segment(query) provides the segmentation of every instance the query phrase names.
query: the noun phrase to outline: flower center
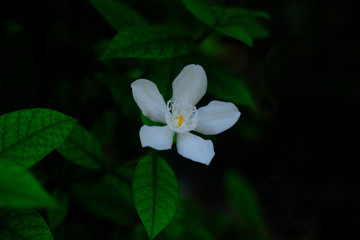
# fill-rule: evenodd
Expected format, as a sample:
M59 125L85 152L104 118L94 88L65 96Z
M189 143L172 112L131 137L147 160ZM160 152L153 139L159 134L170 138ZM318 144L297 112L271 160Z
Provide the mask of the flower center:
M173 100L169 100L167 103L167 110L165 113L165 118L168 125L172 130L178 133L181 133L190 131L195 129L197 125L197 114L198 112L195 106L179 101L174 102Z
M182 125L183 121L183 115L181 115L176 119L178 119L178 123L177 123L179 127Z

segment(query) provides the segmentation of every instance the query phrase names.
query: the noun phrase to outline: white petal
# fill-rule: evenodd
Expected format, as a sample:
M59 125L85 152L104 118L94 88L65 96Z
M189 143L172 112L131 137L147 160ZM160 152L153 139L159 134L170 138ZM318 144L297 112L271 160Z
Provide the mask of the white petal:
M241 114L238 109L233 103L227 102L216 101L212 101L206 106L202 107L198 109L198 124L194 131L207 135L211 135L220 133L228 129L234 125L239 118Z
M199 65L192 64L185 67L176 78L172 84L173 90L173 101L179 101L191 104L195 106L198 102L205 94L207 87L207 79L206 74L203 68Z
M140 79L135 81L131 84L133 96L135 101L141 110L144 115L152 120L157 122L166 123L164 114L166 110L166 104L156 85L152 82L148 80L144 79Z
M188 132L184 133L178 134L177 141L177 145L178 153L183 156L194 161L208 165L209 165L211 161L215 154L213 144L211 140L205 140L202 138Z
M140 138L142 146L142 147L146 147L148 146L155 149L160 150L164 150L171 149L171 145L172 147L174 133L169 127L165 126L147 126L145 125L141 127L140 132Z

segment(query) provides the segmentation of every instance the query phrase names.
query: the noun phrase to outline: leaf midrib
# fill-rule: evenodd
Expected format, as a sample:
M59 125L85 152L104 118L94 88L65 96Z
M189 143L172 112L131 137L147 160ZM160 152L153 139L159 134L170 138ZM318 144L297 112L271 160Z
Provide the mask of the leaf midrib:
M3 150L0 153L0 157L4 156L6 152L7 152L17 145L22 143L36 135L47 130L48 129L53 127L57 125L60 125L66 122L77 121L74 119L66 119L52 124L47 126L47 127L42 128L29 135L10 145L9 147L5 148L4 147L4 141L2 142L3 146ZM5 136L5 131L4 134Z
M114 55L119 52L124 51L122 52L126 52L134 48L136 49L140 47L146 46L146 47L151 44L160 43L161 48L163 48L163 44L168 43L174 43L174 44L179 42L188 43L190 47L191 42L185 35L183 36L177 37L163 38L165 39L146 41L138 42L138 43L120 47L115 50L113 49L109 50L111 49L107 48L101 59L105 59L104 60L109 58L109 55Z
M151 234L151 238L153 238L154 232L155 215L156 207L156 195L157 177L157 169L156 162L157 158L153 156L152 155L153 165L153 186L154 184L153 190L154 188L153 195L153 206L152 223Z

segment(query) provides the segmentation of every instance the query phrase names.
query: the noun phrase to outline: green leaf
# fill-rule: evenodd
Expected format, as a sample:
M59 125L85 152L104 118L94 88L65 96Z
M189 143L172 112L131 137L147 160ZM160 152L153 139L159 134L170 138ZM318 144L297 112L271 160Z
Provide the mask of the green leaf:
M0 209L0 239L3 240L52 240L53 237L48 227L43 219L39 213L32 209Z
M120 30L112 40L101 58L102 60L114 58L133 58L156 59L175 57L187 54L193 49L193 42L188 35L178 29L174 29L173 27L159 26L137 26Z
M214 26L218 20L215 14L214 15L214 11L209 5L199 1L193 0L182 0L182 1L188 10L196 17L201 21L206 24L210 26Z
M253 41L251 36L243 27L235 25L231 25L229 26L225 26L217 27L216 29L222 33L229 36L234 38L243 42L249 46L251 46L253 45Z
M77 183L72 186L71 191L72 195L86 208L98 215L104 217L121 225L125 225L129 223L130 219L129 219L127 210L129 205L121 184L120 180L114 176L109 174L96 181L86 182L81 182Z
M71 131L76 123L76 120L68 116L53 110L38 108L33 109L28 109L11 112L0 116L0 162L15 162L27 168L32 166L61 144Z
M236 172L231 170L226 173L225 178L226 189L227 195L232 207L234 208L241 226L241 232L249 234L248 238L253 239L267 239L264 222L261 215L259 207L258 200L254 191L252 188L242 176Z
M122 2L113 0L90 0L93 5L100 13L106 20L111 26L117 30L119 30L125 27L133 26L142 25L146 24L146 21L136 10Z
M44 189L34 176L21 166L14 164L2 164L0 161L0 207L45 207L52 208L57 207L57 203L53 199Z
M175 214L179 200L179 195L177 181L175 176L171 168L164 159L150 155L147 155L140 160L136 167L133 182L133 190L135 206L139 216L143 223L147 231L149 238L152 239L169 224Z
M222 26L240 26L253 38L265 38L269 36L269 31L262 26L258 19L250 17L244 17L232 16L225 22L227 23Z
M250 17L257 18L270 19L270 15L263 11L251 10L252 9L238 8L233 8L228 10L231 11L231 17L229 18L236 17Z
M190 12L196 16L199 20L220 32L228 36L232 37L241 41L250 46L252 46L253 42L252 38L258 38L267 37L269 34L267 30L263 28L257 18L269 19L270 18L268 14L262 11L259 11L242 8L227 8L222 6L216 5L211 6L203 2L196 0L183 0L184 4Z
M242 106L246 106L256 110L256 106L252 97L252 95L244 77L236 77L231 75L225 71L220 69L212 69L214 70L209 70L209 74L211 77L209 82L208 89L209 94L221 100L229 101Z
M95 169L99 169L105 165L105 157L101 145L95 137L87 130L83 127L77 123L69 135L61 145L56 150L67 159L74 163L86 168Z
M59 203L59 207L55 209L48 209L47 212L47 217L49 225L52 229L56 228L61 222L63 222L68 214L69 201L69 197L67 193L66 192L62 192L58 189L56 189L52 194L57 200Z

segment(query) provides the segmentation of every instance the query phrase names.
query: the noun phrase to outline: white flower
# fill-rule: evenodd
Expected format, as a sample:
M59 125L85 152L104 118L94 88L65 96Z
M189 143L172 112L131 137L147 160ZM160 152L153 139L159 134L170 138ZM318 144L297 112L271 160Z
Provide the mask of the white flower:
M206 106L197 109L195 105L205 94L207 87L207 78L204 69L199 65L192 64L185 67L173 82L173 98L169 100L166 104L156 85L151 81L144 79L140 79L135 81L131 84L133 96L135 101L145 116L154 121L166 124L165 126L142 126L140 130L140 138L142 147L150 147L159 150L163 150L170 149L172 145L174 134L177 133L177 148L179 154L194 161L209 165L215 154L213 144L211 140L206 140L191 133L193 131L208 135L218 134L232 127L237 121L241 114L235 105L229 102L212 101Z

